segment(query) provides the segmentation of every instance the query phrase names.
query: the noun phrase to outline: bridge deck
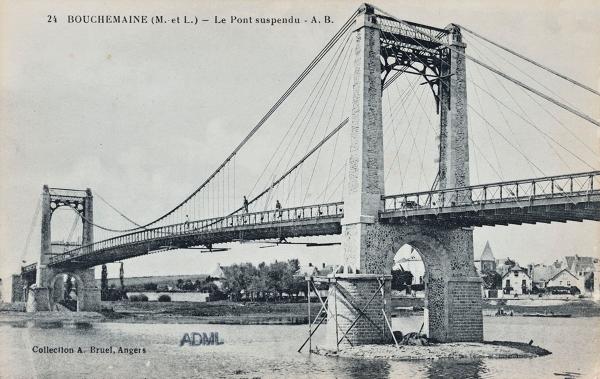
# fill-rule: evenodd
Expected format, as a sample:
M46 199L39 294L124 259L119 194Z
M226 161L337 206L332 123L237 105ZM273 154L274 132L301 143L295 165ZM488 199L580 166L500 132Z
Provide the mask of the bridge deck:
M147 254L159 250L183 248L194 246L211 246L215 244L239 241L243 241L338 234L342 232L340 219L343 215L343 202L286 209L227 216L226 217L194 221L145 230L109 239L68 251L64 254L50 258L49 266L64 266L89 267Z
M521 224L526 223L542 223L593 220L600 221L600 171L595 172L495 183L439 191L430 191L384 197L384 211L379 218L384 222L404 224L444 224L450 226L472 226Z
M383 197L384 210L380 215L381 222L410 225L432 225L452 227L576 221L591 220L600 221L600 171L586 173L489 184L454 189L422 192ZM50 259L49 266L62 266L89 267L147 254L157 250L174 249L239 241L340 234L343 214L343 202L337 202L286 209L234 215L211 219L176 224L135 232L74 249ZM36 263L21 268L23 273L33 273L36 269Z

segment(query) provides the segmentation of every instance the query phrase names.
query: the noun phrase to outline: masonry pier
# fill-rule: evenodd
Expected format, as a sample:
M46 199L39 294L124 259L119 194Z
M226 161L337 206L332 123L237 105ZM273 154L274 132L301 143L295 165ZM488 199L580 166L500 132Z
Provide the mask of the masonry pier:
M357 19L353 37L356 43L354 63L353 107L351 117L351 142L347 168L347 183L345 191L345 210L342 225L343 266L336 276L337 281L330 294L335 297L329 309L337 309L337 322L328 322L328 341L355 322L353 329L338 343L356 345L391 342L392 336L385 319L390 319L391 270L394 255L402 245L409 244L419 251L425 264L426 300L425 331L430 338L441 342L460 341L483 341L483 330L481 280L477 275L473 263L473 232L471 228L396 225L386 223L378 217L384 210L383 196L384 192L383 136L381 103L383 62L397 61L390 70L409 65L416 65L418 57L414 52L423 49L423 45L388 44L383 53L382 40L389 41L372 6L365 4ZM455 51L441 46L432 66L445 68L437 71L439 78L436 90L439 97L440 117L440 171L438 179L440 189L469 185L468 154L468 130L466 110L466 65L460 51L464 51L459 29L451 24L446 33ZM464 199L447 198L443 201L458 203ZM402 27L394 32L402 39ZM411 55L407 55L405 49L410 49ZM407 56L414 60L407 63ZM381 294L371 296L379 290Z
M93 244L93 197L90 188L84 191L67 189L51 188L45 185L42 194L42 205L41 246L40 255L36 270L35 283L28 286L26 311L30 312L54 310L55 300L63 295L55 293L55 288L63 288L56 280L64 274L69 274L76 282L77 311L97 311L100 307L100 291L97 287L93 268L81 268L57 266L50 267L49 264L54 256L52 252L51 233L51 221L53 212L59 207L66 206L73 208L81 217L83 226L82 241L83 246Z

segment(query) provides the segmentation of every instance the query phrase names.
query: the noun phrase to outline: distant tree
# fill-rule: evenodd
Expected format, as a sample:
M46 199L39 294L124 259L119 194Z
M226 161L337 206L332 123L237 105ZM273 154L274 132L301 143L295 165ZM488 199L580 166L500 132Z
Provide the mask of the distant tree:
M103 301L107 300L108 296L108 282L107 267L104 263L102 266L101 273L101 300Z
M513 260L509 258L507 258L504 263L506 266L511 267L515 266L516 264L517 263Z
M293 258L295 259L288 260L289 270L294 273L296 273L300 268L300 264L298 259L297 258Z
M300 265L298 259L293 259L286 262L276 261L267 266L263 261L256 267L250 263L236 264L223 268L224 273L222 290L232 300L237 301L243 298L250 300L264 300L269 297L273 298L281 299L283 293L287 293L292 298L297 296L299 292L305 290L305 284L303 279L293 275L298 271Z
M157 283L151 282L147 282L149 283L144 283L143 288L147 291L156 291L158 287Z
M193 283L194 289L196 291L200 291L200 290L203 286L203 285L208 282L202 283L199 279L195 279L197 280Z
M269 291L275 294L276 298L280 300L284 287L284 282L287 271L287 264L284 262L278 262L276 261L270 265L267 274L267 287Z
M293 295L296 299L300 291L304 291L306 286L305 280L303 278L295 276L296 272L300 269L300 265L298 259L292 259L287 262L287 270L284 277L284 291L290 295L290 300Z
M483 271L483 276L482 278L484 282L484 287L487 289L498 289L502 287L502 277L500 274L493 270L488 270L484 272Z
M256 300L259 298L260 294L266 292L266 282L264 274L263 276L257 269L257 274L252 277L248 288L251 295L252 300Z
M193 291L194 289L194 283L189 279L187 279L184 283L182 287L183 290L188 291Z
M593 291L594 287L594 272L591 272L585 276L584 285L585 289L589 291Z
M413 279L413 275L410 271L400 270L392 270L392 282L391 287L395 290L400 290L404 289L412 284Z
M147 296L143 294L139 294L141 295L134 295L130 296L129 300L133 302L146 302L149 300Z
M124 279L124 265L122 261L120 264L120 266L119 275L121 291L125 292Z
M177 280L176 287L179 289L183 289L184 282L181 278Z
M72 278L73 277L69 274L66 275L65 284L65 294L64 298L67 300L69 300L71 296L70 297L73 287Z

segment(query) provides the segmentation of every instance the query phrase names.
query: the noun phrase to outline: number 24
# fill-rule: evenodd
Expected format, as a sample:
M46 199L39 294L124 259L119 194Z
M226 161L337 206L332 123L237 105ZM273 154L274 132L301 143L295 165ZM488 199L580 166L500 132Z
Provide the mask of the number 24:
M48 21L46 22L51 23L57 23L57 17L54 15L48 15L47 18L48 16Z

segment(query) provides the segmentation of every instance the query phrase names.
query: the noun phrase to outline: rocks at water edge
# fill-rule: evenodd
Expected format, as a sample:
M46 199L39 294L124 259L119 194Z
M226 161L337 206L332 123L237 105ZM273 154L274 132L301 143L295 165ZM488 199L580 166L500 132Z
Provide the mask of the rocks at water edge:
M540 347L525 343L505 341L492 341L481 343L472 343L464 342L421 345L401 345L397 347L393 345L366 345L340 348L339 353L334 350L315 348L312 352L321 355L349 358L384 359L389 360L425 360L448 359L501 358L532 358L552 353Z

